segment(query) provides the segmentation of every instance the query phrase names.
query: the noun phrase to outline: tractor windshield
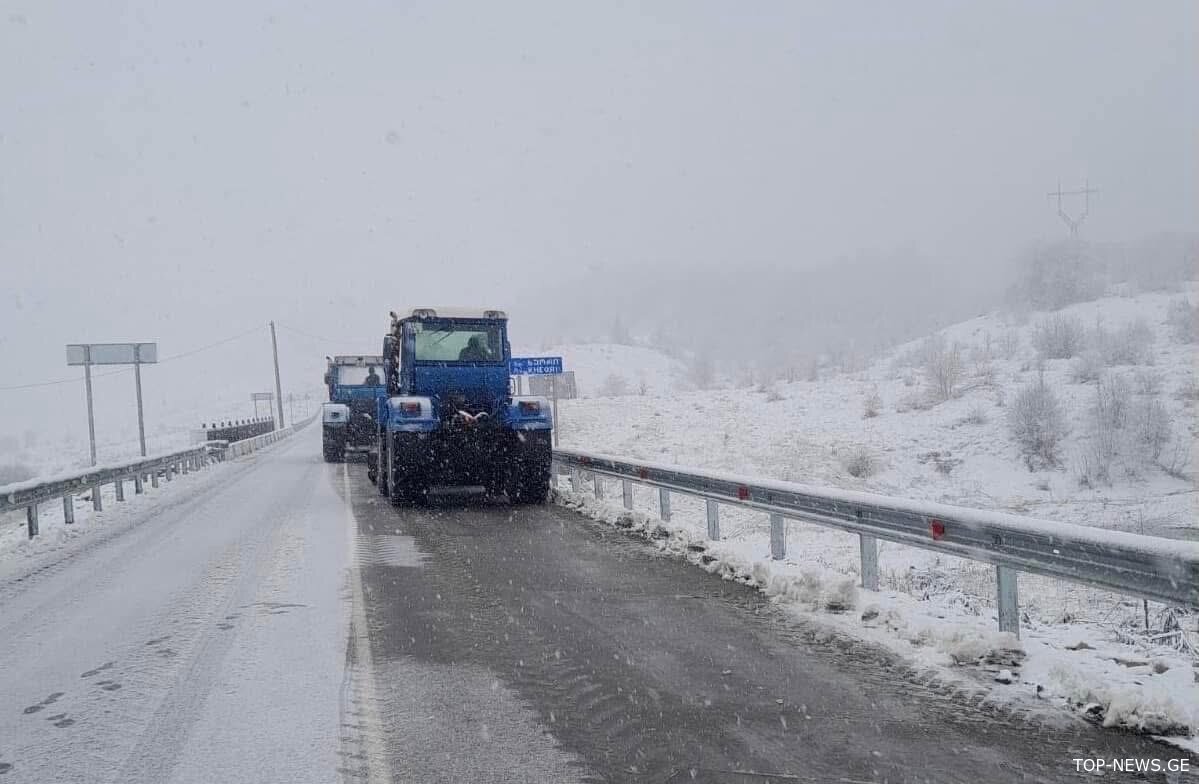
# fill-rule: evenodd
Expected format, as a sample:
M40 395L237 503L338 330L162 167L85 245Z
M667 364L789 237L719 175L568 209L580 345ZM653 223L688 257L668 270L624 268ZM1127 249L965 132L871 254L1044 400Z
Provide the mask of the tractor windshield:
M503 362L503 327L498 324L455 322L415 322L410 325L415 337L415 360L419 362Z
M368 378L371 373L371 368L364 366L340 366L338 369L338 384L345 386L359 386L368 384ZM375 367L374 372L375 376L374 381L374 385L380 384L380 370Z

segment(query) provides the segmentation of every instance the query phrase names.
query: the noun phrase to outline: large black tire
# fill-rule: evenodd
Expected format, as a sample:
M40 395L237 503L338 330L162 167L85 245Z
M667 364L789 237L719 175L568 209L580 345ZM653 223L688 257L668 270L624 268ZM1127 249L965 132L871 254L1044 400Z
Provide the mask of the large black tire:
M393 434L388 462L390 493L391 500L396 503L411 502L422 504L427 500L427 479L424 469L411 460L411 454L405 455L408 450L402 449L399 440L405 438L405 434Z
M535 431L517 435L513 442L508 461L509 470L508 493L510 500L515 503L532 504L544 504L548 496L551 474L552 450L550 433L546 431Z
M377 484L378 476L378 459L374 452L368 452L366 453L367 479L373 484Z
M376 454L376 486L380 494L385 497L389 497L389 453L381 439L379 448Z

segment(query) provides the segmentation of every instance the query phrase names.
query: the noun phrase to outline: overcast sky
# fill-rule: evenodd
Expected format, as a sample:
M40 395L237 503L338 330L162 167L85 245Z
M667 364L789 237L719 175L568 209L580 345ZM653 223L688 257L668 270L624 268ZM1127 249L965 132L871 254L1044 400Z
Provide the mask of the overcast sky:
M156 340L167 357L277 321L340 345L280 330L286 387L318 386L324 353L376 350L388 310L403 303L496 303L534 324L539 297L569 295L554 282L596 269L634 281L639 268L684 281L697 265L820 265L847 253L901 249L961 264L993 265L1031 240L1064 232L1044 195L1058 183L1099 187L1085 234L1107 240L1198 226L1195 2L681 2L625 3L178 2L94 3L2 0L0 33L0 387L69 377L62 345L78 341ZM217 387L238 401L271 386L266 331L147 371L157 417L204 405ZM66 428L81 425L82 391L70 386L0 393L0 432L19 432L51 416ZM101 391L115 429L127 407L126 381ZM751 282L729 296L753 297Z

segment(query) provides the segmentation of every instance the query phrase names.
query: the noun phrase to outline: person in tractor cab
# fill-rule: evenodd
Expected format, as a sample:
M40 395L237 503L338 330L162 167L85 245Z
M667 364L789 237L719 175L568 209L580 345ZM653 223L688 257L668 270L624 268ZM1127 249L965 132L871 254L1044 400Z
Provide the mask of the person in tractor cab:
M368 366L368 372L364 384L368 386L378 386L382 383L380 377L376 372L374 366Z
M490 355L487 349L483 346L481 338L477 335L470 337L467 344L459 353L459 361L486 361L490 359Z

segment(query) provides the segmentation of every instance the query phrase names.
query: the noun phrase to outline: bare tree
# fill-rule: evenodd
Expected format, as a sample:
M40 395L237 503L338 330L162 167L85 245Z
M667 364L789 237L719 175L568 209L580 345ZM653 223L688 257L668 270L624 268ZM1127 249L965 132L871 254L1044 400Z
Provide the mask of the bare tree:
M924 346L924 370L930 393L939 402L948 400L955 396L957 387L963 373L963 364L961 346L956 342L950 345L942 335L936 335L926 340Z
M1037 467L1051 467L1057 465L1060 443L1068 431L1061 405L1042 375L1034 382L1020 391L1008 408L1008 425L1031 471Z
M1038 322L1033 329L1032 341L1040 356L1045 359L1069 359L1077 355L1083 348L1085 339L1085 331L1080 321L1075 317L1058 313L1047 317Z

